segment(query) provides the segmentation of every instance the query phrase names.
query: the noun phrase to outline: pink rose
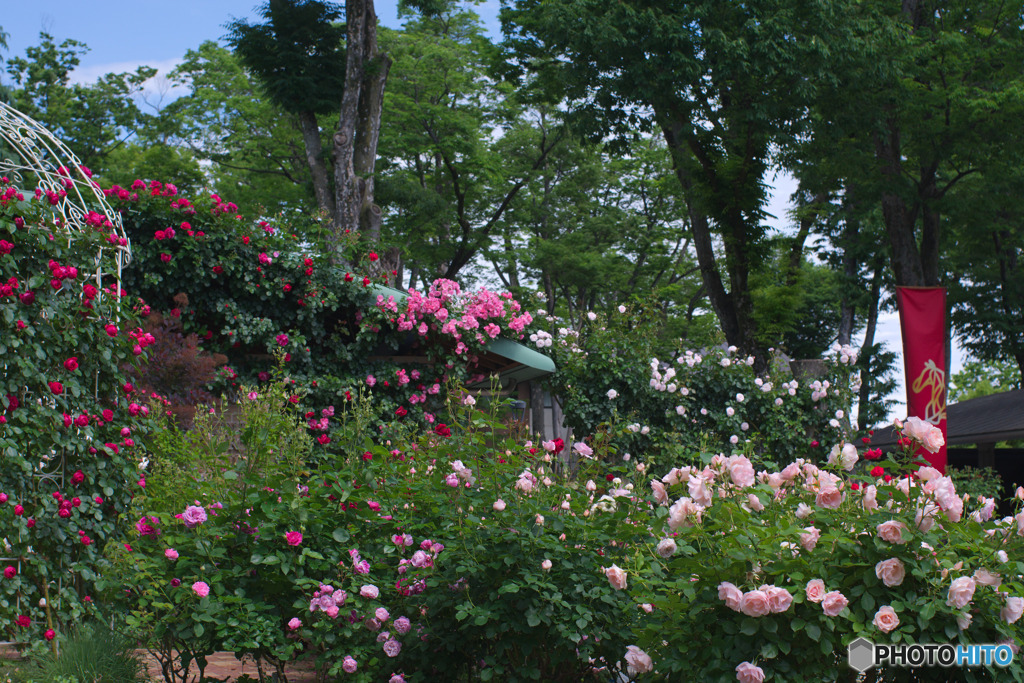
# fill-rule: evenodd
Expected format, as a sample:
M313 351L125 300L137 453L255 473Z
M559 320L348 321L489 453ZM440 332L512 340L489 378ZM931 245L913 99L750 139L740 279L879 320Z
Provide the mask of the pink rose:
M947 605L958 609L964 607L972 600L976 587L976 581L971 577L959 577L951 582L947 597Z
M862 505L865 510L869 512L878 509L877 496L877 489L875 485L870 485L865 488L862 500Z
M762 587L768 598L771 613L781 613L787 611L792 603L792 596L788 590L772 585Z
M627 652L625 656L629 675L634 675L653 671L653 663L651 658L647 653L636 646L631 645L627 647Z
M764 591L756 590L744 593L741 599L740 606L740 612L748 616L756 617L763 616L771 612L768 596Z
M905 568L902 562L896 558L893 558L877 563L875 569L876 576L888 587L892 587L901 585L905 577Z
M285 536L286 542L291 546L296 546L300 545L303 539L301 532L296 531L286 532Z
M805 550L809 552L815 548L820 536L820 532L817 528L813 527L806 527L801 535L801 539L800 541Z
M627 574L625 571L613 564L612 566L604 569L604 573L608 579L611 586L617 590L624 590L627 585Z
M843 494L835 486L829 485L820 490L816 497L816 504L820 507L831 509L838 509L843 501Z
M172 548L167 548L164 552L166 558L172 561L178 560L179 556L178 552Z
M302 622L297 618L292 618L288 623L288 628L291 630L296 630L302 626Z
M376 599L379 595L379 590L376 586L372 585L363 585L360 589L360 595L365 598L372 599Z
M903 434L912 439L919 441L925 449L932 453L937 453L946 442L939 428L917 417L908 417L903 426Z
M881 631L886 634L892 631L899 625L900 621L894 610L891 606L885 605L880 608L876 613L873 620L874 625Z
M655 500L660 505L667 505L669 502L669 496L665 485L661 482L657 480L652 480L651 483Z
M980 569L976 570L973 576L978 585L997 587L1001 584L1002 579L1000 574L991 571L981 567Z
M1015 623L1024 613L1024 598L1020 597L1008 597L1005 605L1000 612L1000 618L1010 624Z
M730 456L727 466L730 477L735 485L741 488L752 486L755 480L755 472L749 459L744 456Z
M907 542L903 537L902 533L907 527L901 522L892 520L877 525L877 531L880 538L890 543L897 544L903 544Z
M726 606L734 611L740 611L740 606L743 594L735 585L729 582L721 582L718 587L718 597L725 602Z
M826 591L825 590L824 582L820 579L813 579L808 582L805 588L806 595L809 601L819 603L823 600Z
M822 607L825 614L832 617L837 616L845 609L848 604L847 598L838 591L830 591L823 596L822 603Z
M738 683L763 683L765 676L763 670L759 667L754 665L749 662L743 662L736 667L736 676Z
M193 591L200 597L207 597L211 589L207 583L200 581L196 581L192 586Z
M347 673L353 673L358 669L358 665L355 659L350 656L346 656L343 661L342 668Z

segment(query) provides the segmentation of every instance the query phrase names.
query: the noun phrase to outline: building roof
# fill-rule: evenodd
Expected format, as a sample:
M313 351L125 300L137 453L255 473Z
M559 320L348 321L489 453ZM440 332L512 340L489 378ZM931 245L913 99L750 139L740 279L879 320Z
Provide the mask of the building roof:
M946 441L947 445L956 445L990 443L1024 438L1024 389L999 393L959 402L947 406L947 428ZM880 429L876 429L871 440L871 446L887 446L895 444L897 436L893 426Z
M546 376L555 372L556 368L553 360L537 351L515 341L500 336L488 341L474 370L485 375L487 379L469 386L473 388L485 388L490 386L490 376L498 375L500 388L509 389L519 383ZM370 285L371 290L386 297L394 296L397 302L407 298L407 293L397 289L381 285Z

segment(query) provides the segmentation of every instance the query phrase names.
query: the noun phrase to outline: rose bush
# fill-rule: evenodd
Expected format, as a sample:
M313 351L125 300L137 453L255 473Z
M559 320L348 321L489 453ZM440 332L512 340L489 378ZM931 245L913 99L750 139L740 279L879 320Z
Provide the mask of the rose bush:
M755 374L753 359L735 355L735 350L715 347L702 351L678 351L677 340L660 339L658 315L640 302L583 320L577 330L554 318L539 316L529 330L531 344L554 357L558 369L550 381L553 391L561 398L566 423L578 434L594 434L610 428L616 452L643 453L647 463L669 465L697 450L744 452L773 463L800 456L819 461L828 455L818 444L833 442L838 434L852 441L848 418L858 376L855 372L856 350L837 346L821 363L821 377L795 377L782 358L773 359L765 374Z
M635 645L650 654L656 675L672 680L699 672L702 680L857 680L857 673L846 666L846 644L861 635L876 643L1009 643L1016 652L1021 640L1024 511L1003 519L993 518L994 500L960 497L949 478L916 463L909 444L899 456L876 462L886 476L846 471L839 460L822 468L800 458L778 471L760 471L755 479L735 476L744 456L705 455L701 465L674 468L651 484L655 493L657 538L635 561L653 568L649 574L631 573L633 595L654 607ZM1024 668L1018 658L1010 668L957 669L957 680L1022 680ZM942 435L909 422L904 432L912 441L935 449ZM918 679L948 680L950 669L916 669ZM898 678L899 670L883 670L878 681Z
M138 467L144 456L142 442L149 420L123 370L143 358L148 340L132 307L138 301L118 287L114 251L120 239L105 215L89 211L82 230L71 230L55 208L61 194L53 190L22 191L4 177L0 181L0 353L4 367L0 389L0 451L4 464L0 469L0 553L17 572L0 580L0 639L42 647L51 628L59 630L106 606L97 604L94 582L106 563L103 547L123 541L116 523L134 495L145 487L145 473ZM72 177L62 168L67 190L71 189Z

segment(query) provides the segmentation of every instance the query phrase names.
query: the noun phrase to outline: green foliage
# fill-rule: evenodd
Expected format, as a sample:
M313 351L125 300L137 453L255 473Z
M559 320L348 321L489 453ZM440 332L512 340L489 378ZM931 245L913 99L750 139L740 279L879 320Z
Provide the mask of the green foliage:
M241 19L229 22L227 42L241 61L258 80L272 101L283 110L294 113L309 111L322 114L331 113L338 109L345 86L345 24L336 23L342 13L337 4L310 0L268 0L257 10L267 23L253 25Z
M955 403L1007 391L1019 390L1023 384L1017 367L1010 362L996 361L968 360L959 372L953 374L949 384L948 403Z
M36 656L35 667L39 681L66 681L70 683L100 681L112 683L147 683L149 679L144 663L136 652L136 644L134 640L102 623L85 623L75 627L66 638L60 639L56 658L49 652Z
M147 133L158 140L166 139L188 149L181 154L212 162L207 183L215 190L227 193L251 215L264 207L269 214L285 212L291 217L312 206L312 191L307 178L308 172L296 117L281 110L261 95L258 85L232 52L209 40L187 53L168 78L175 84L187 88L188 92L167 105L161 112L160 127ZM126 186L139 176L147 181L177 179L179 175L159 173L163 166L146 166L143 174L111 179ZM199 189L193 182L194 175L189 172L180 187L191 194Z
M987 467L967 467L950 469L948 473L955 485L958 492L969 496L973 500L978 500L981 496L998 500L1002 497L1003 483L1002 478L995 469Z
M145 118L133 100L145 81L156 74L156 70L143 66L130 73L107 74L93 84L70 84L70 74L80 62L80 57L87 49L83 43L68 39L57 45L48 33L40 33L40 46L27 48L25 57L8 58L6 69L14 83L8 104L45 125L74 151L82 164L99 173L108 168L107 155L144 123Z

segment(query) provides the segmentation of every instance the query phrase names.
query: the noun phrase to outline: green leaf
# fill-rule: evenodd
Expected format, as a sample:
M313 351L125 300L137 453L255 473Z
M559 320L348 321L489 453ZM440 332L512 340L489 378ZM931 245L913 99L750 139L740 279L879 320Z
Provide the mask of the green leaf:
M332 538L336 541L340 543L345 543L350 539L351 535L346 529L342 528L336 528L332 533Z
M811 623L806 626L806 632L811 639L818 642L821 637L821 628L816 624Z
M202 623L195 623L192 630L194 634L197 638L202 636L205 632L205 628Z

